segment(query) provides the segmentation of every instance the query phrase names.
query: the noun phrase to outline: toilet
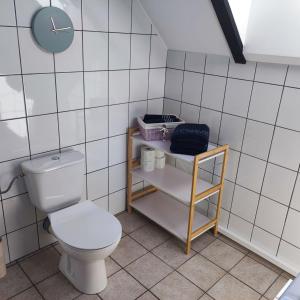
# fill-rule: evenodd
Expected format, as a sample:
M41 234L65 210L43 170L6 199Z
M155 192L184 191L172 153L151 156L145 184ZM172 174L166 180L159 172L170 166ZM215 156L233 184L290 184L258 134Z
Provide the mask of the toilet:
M121 238L122 232L122 228L118 219L111 214L100 208L91 201L87 200L80 202L83 188L84 166L85 156L78 151L70 150L54 155L46 156L26 161L21 164L23 172L25 176L25 183L32 203L41 211L47 214L51 225L51 230L58 240L63 250L59 265L60 270L79 291L88 294L93 294L98 293L106 287L107 283L105 260L116 248Z

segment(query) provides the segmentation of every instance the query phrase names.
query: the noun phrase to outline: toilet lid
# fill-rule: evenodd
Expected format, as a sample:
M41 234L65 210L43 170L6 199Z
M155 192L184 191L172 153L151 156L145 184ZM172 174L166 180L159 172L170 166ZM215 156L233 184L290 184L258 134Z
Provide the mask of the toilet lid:
M122 229L121 225L117 218L99 207L91 201L87 200L77 204L49 214L52 229L56 237L65 243L76 248L86 250L94 250L107 247L118 241L121 237Z

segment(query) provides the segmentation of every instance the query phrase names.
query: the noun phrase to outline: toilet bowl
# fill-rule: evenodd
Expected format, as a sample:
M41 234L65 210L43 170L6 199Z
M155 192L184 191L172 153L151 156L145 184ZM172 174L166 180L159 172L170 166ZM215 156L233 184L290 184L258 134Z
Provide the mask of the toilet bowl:
M97 206L92 202L87 200L50 214L49 217L53 233L57 238L63 249L63 253L59 265L60 270L71 282L77 289L87 294L93 294L98 293L106 287L107 283L105 260L116 248L121 238L122 230L119 221L113 216Z
M114 250L117 246L121 238L122 230L120 222L111 214L102 209L92 202L88 200L80 201L83 187L84 171L84 155L78 151L70 150L55 155L47 156L26 161L21 164L23 172L25 176L25 181L31 202L35 206L40 210L48 215L50 221L52 233L55 235L62 247L63 251L59 265L60 270L79 291L88 294L93 294L98 293L104 289L107 283L107 278L105 264L105 260Z

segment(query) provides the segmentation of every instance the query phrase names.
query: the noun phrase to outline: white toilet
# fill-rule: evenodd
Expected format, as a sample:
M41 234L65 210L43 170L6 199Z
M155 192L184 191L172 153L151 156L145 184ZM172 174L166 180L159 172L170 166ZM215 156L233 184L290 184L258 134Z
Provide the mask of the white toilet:
M74 150L70 150L56 155L47 156L23 162L22 169L25 176L25 181L31 201L37 208L43 212L47 213L51 224L51 229L64 250L59 264L59 268L63 274L67 277L76 288L84 293L91 294L99 293L106 287L107 279L105 264L105 258L109 256L117 246L121 238L122 230L120 222L114 216L97 206L93 202L86 200L79 203L82 194L84 170L84 155Z

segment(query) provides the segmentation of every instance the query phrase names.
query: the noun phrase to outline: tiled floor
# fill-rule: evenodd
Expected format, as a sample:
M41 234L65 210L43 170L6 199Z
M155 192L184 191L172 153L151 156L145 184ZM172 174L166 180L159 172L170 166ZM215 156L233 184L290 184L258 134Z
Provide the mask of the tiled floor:
M105 290L98 295L83 295L71 285L57 269L60 253L59 245L50 246L29 257L20 260L9 267L7 276L0 280L0 299L30 300L47 299L52 300L61 299L66 300L70 299L87 300L101 299L106 300L128 300L132 299L149 300L161 299L184 300L257 300L272 300L277 293L291 276L222 235L216 239L210 233L206 233L195 241L192 245L193 249L188 257L183 251L183 244L173 238L166 232L137 214L122 213L118 217L122 224L124 233L123 237L117 249L107 261L108 285Z

